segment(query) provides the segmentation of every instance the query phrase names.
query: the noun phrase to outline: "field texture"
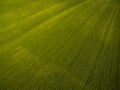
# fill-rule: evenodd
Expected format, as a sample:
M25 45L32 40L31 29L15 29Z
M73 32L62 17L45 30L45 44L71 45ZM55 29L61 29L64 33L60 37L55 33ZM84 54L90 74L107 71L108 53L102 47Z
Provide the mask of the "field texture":
M0 90L120 90L120 0L0 0Z

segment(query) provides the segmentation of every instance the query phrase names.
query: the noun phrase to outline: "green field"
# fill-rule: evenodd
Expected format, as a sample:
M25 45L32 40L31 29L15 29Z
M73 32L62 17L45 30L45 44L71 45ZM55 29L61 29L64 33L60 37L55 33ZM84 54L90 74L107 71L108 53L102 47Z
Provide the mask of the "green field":
M120 0L0 0L0 90L120 90Z

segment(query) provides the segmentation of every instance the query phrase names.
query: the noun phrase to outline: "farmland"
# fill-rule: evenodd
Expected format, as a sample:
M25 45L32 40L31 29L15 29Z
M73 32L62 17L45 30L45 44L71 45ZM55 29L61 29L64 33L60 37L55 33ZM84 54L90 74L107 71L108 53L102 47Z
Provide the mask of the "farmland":
M0 90L120 90L120 0L0 0Z

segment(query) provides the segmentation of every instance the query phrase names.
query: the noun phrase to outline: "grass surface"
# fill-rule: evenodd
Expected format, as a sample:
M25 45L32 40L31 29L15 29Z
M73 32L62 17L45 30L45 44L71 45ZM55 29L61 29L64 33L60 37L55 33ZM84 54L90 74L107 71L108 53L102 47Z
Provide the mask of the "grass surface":
M0 90L120 90L120 0L0 0Z

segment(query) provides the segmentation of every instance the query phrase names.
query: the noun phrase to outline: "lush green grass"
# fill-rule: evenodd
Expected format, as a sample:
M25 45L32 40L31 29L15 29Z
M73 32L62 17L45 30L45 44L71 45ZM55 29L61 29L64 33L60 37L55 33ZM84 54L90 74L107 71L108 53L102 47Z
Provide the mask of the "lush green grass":
M120 0L0 0L0 90L120 90L120 29Z

